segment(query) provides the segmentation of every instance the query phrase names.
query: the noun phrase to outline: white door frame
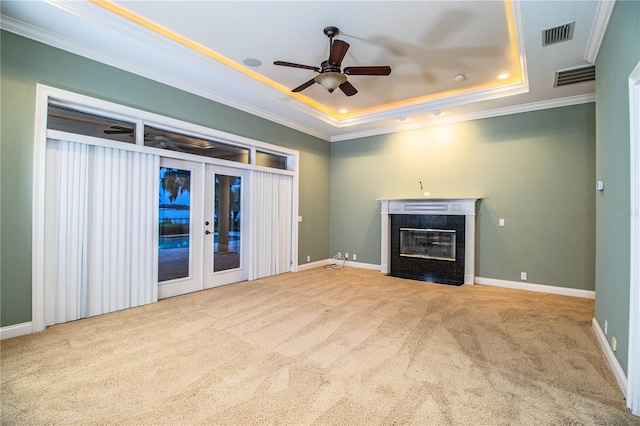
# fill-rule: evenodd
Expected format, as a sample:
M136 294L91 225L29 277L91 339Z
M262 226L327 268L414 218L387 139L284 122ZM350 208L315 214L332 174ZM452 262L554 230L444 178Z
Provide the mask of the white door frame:
M189 273L186 277L158 283L158 299L162 299L192 292L247 280L249 268L248 261L248 219L250 215L248 199L249 187L248 171L236 168L207 164L199 162L162 158L159 166L191 171L190 224L189 234L190 238L189 251ZM240 247L241 253L241 264L239 268L225 271L213 272L214 262L213 241L214 233L208 233L214 229L211 222L208 226L204 223L213 216L214 204L214 181L217 174L242 177L241 210L242 214Z
M640 129L640 61L629 76L630 129L630 238L631 242L630 253L630 295L628 365L627 372L627 405L632 411L634 415L640 416L640 260Z

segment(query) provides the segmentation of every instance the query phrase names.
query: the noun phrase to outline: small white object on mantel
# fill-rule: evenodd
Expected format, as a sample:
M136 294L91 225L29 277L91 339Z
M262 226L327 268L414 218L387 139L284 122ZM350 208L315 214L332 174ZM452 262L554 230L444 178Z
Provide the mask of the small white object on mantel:
M464 284L475 284L475 261L476 207L477 201L483 199L480 197L465 197L461 198L377 198L381 205L381 273L389 274L390 242L390 215L394 214L453 215L465 215L465 265Z

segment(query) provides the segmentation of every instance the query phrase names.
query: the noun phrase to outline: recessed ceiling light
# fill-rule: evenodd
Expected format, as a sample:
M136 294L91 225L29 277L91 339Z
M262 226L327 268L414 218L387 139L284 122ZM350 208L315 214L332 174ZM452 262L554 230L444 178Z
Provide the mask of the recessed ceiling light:
M441 114L441 110L437 109L433 111L433 115L438 116Z
M400 119L398 120L402 122L404 121L408 118L405 116L401 116L397 118Z
M247 58L243 60L243 62L246 66L253 67L258 67L261 65L261 61L255 58Z
M458 75L454 76L454 81L457 82L461 82L466 80L468 78L463 74L456 74Z
M498 75L497 74L497 79L505 79L511 76L510 75L509 73L503 73Z
M346 109L341 109L340 108L339 113L344 114L348 112L348 110Z

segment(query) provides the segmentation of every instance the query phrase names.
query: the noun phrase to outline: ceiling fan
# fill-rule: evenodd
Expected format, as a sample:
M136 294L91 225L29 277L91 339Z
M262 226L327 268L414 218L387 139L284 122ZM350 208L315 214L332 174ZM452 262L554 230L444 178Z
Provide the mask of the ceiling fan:
M347 75L382 76L388 76L391 72L390 66L363 66L345 67L341 73L341 63L349 48L349 44L341 40L334 40L334 38L339 32L338 28L333 26L329 26L324 29L324 34L329 37L330 52L328 60L322 62L320 67L317 67L281 61L275 61L273 65L285 66L312 70L318 73L314 78L293 89L292 92L299 92L309 87L315 83L320 84L331 93L338 87L346 96L353 96L358 92L352 84L347 81Z
M164 135L153 135L148 132L145 132L144 137L145 145L158 148L174 150L174 151L185 152L182 148L178 146L178 143L171 138ZM106 134L128 134L133 136L134 128L130 127L115 125L108 129L102 131Z

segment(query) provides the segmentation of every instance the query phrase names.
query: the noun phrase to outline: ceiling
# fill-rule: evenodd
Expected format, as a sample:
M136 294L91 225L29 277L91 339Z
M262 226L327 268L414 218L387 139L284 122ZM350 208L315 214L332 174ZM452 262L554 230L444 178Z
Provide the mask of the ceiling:
M594 101L595 82L591 81L554 88L555 72L594 62L614 2L580 1L156 1L66 2L54 1L2 1L2 29L156 80L330 141L337 141L425 126ZM393 72L388 76L347 76L359 93L349 98L338 89L330 93L317 83L297 94L290 91L317 75L311 70L273 65L279 60L317 67L329 56L329 39L322 30L329 25L340 29L337 38L350 44L341 67L389 65ZM542 30L575 21L572 40L542 47ZM497 75L508 74L503 80Z

